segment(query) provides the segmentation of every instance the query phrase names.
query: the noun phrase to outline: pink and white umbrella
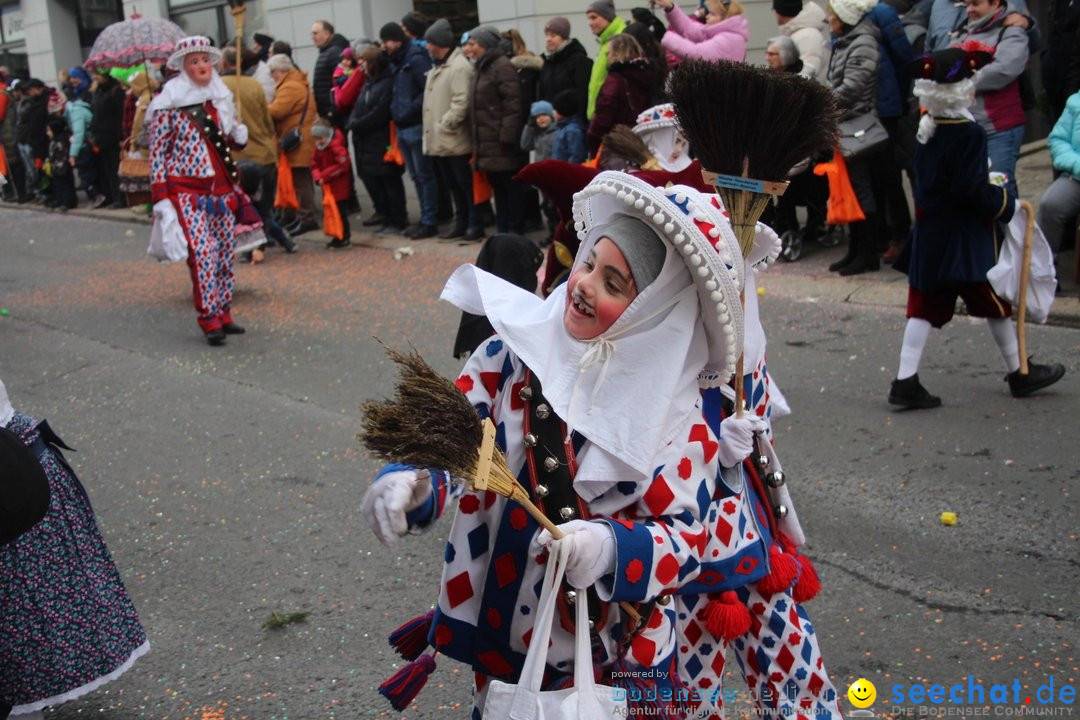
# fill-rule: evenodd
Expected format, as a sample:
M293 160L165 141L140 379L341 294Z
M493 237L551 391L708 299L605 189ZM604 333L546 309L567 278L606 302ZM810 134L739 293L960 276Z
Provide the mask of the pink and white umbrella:
M127 68L145 63L152 64L164 63L173 51L176 42L187 35L180 27L168 19L160 18L145 18L136 13L129 19L114 23L103 29L94 42L91 53L83 65L88 69L99 71L114 67Z

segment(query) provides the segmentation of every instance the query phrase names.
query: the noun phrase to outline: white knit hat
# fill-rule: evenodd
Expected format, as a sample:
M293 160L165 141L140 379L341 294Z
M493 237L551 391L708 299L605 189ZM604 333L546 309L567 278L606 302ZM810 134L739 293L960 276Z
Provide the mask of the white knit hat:
M829 0L829 5L837 17L846 25L853 26L857 24L863 17L868 12L877 4L877 0Z

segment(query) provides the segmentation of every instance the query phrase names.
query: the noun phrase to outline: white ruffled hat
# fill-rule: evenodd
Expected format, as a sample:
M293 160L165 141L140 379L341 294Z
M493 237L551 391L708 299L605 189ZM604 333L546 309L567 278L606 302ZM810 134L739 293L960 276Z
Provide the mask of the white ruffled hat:
M210 57L212 63L216 65L220 60L222 56L221 50L213 45L208 37L197 35L184 37L177 42L173 52L168 59L166 64L169 69L177 71L181 70L183 59L186 55L194 53L207 53Z
M633 131L639 135L662 128L673 127L677 126L675 106L671 103L664 103L649 108L638 115Z
M576 233L584 241L590 228L609 222L612 217L619 214L635 216L654 227L659 237L674 247L689 269L697 288L699 302L708 342L709 366L721 375L725 383L735 369L736 360L744 342L744 330L740 294L743 284L744 263L738 241L722 212L719 198L686 186L655 187L626 173L609 171L600 174L587 186L574 196L573 211Z

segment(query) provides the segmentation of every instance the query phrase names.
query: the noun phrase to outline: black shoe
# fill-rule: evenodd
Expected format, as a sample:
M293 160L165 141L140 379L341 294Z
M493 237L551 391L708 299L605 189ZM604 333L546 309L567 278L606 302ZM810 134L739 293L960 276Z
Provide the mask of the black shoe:
M383 227L386 223L386 219L383 215L376 213L361 222L362 226L367 227L372 227L376 226Z
M1022 375L1019 370L1008 374L1006 378L1012 395L1017 398L1026 396L1036 391L1049 386L1060 380L1066 372L1064 366L1058 363L1047 365L1029 363L1027 375Z
M220 328L206 332L206 337L208 344L212 346L220 346L225 344L225 331Z
M314 222L301 222L296 224L294 228L290 228L286 230L289 234L289 235L294 237L315 230L319 230L319 225Z
M473 229L468 229L462 237L464 240L471 241L475 241L484 239L486 235L483 228L471 228Z
M95 209L99 208L105 205L108 201L106 197L102 196L97 196L91 203L91 207Z
M376 233L381 236L398 235L406 235L406 229L401 226L388 224L381 227Z
M903 380L896 379L892 383L888 399L889 404L898 405L913 409L925 409L938 407L942 404L940 397L932 395L920 384L917 373Z
M124 209L128 207L125 201L118 200L108 205L109 209Z
M453 239L463 237L466 232L466 228L462 227L453 227L438 236L441 239Z
M872 259L867 259L859 257L854 259L853 261L841 267L838 271L839 276L848 276L860 274L867 272L876 271L880 269L880 261L876 256Z
M342 239L337 239L336 238L326 243L326 248L337 249L344 248L350 246L351 242L348 238Z
M417 240L435 237L438 233L438 228L433 225L420 224L405 232L406 237Z
M245 328L234 323L226 323L222 325L222 331L227 335L235 335L244 334L247 330Z
M855 261L856 257L852 249L839 260L832 263L827 267L830 272L838 272L848 265Z

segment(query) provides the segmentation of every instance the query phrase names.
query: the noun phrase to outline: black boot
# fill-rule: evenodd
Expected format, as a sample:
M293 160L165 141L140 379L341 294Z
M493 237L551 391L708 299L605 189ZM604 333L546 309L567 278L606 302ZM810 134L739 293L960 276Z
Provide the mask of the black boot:
M1017 398L1026 396L1036 391L1049 386L1061 379L1065 373L1065 367L1058 363L1047 365L1029 363L1027 375L1021 374L1019 370L1008 374L1006 378L1012 395Z
M930 393L920 384L917 373L903 380L895 379L892 383L888 399L888 403L914 409L927 409L941 406L941 398Z
M871 271L877 271L880 267L880 261L877 251L877 245L876 218L874 214L868 214L865 221L851 225L852 243L855 247L855 257L851 262L839 269L839 275L844 276L849 276Z
M225 344L225 332L220 328L216 328L207 332L206 333L206 339L211 346L220 346Z
M829 265L827 269L831 272L837 272L855 260L857 253L855 224L851 224L848 229L849 233L848 244L845 255L839 260Z

